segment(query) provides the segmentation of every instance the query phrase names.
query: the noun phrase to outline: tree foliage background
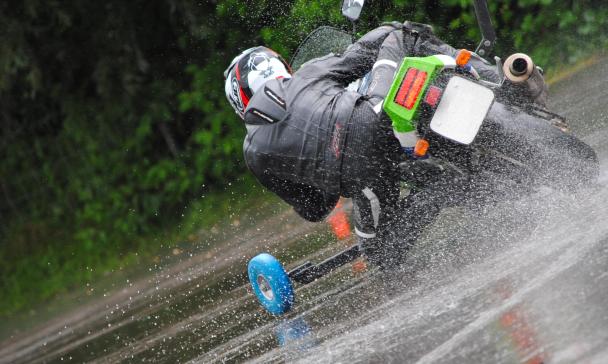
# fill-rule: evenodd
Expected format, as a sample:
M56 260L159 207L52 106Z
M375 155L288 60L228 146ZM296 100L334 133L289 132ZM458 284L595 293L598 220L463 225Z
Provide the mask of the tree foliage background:
M0 2L0 274L0 314L8 314L96 277L99 271L120 263L121 255L148 247L136 243L139 237L148 236L177 223L186 205L205 191L219 190L226 182L247 173L240 158L244 128L224 98L222 71L239 51L262 43L289 57L306 34L321 24L350 28L340 14L340 0L230 0L200 1L178 0L74 2L51 0L25 0ZM601 0L512 0L489 2L500 43L497 53L505 56L515 49L532 54L543 67L570 63L606 45L608 10ZM370 0L364 11L361 30L370 29L385 20L412 20L434 24L436 32L453 45L473 49L480 38L470 0Z

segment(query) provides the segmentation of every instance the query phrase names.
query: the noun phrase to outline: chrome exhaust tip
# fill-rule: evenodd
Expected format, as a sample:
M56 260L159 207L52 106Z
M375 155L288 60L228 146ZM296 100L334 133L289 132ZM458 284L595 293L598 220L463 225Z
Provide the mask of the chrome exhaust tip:
M521 53L515 53L507 58L503 65L503 71L506 78L510 81L514 83L521 83L527 81L533 73L535 68L534 62L532 60L528 55Z

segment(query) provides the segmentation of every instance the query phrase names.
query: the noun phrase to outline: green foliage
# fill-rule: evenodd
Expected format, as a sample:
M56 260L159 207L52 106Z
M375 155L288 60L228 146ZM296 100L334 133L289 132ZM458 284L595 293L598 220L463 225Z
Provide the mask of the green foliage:
M496 53L505 56L515 51L529 53L537 63L546 68L572 63L586 56L591 52L605 49L608 44L607 25L608 7L601 1L527 0L512 0L510 1L488 1L497 33L498 41ZM466 38L474 40L481 39L474 14L472 2L459 0L445 0L441 2L447 7L452 8L453 14L460 14L444 24L449 24L447 29L440 30L440 34L447 38L451 37L447 33L456 34L465 31Z
M137 260L132 258L135 251L153 251L159 243L142 243L141 236L151 236L177 224L186 206L210 189L221 190L226 182L246 174L240 152L245 129L224 98L222 71L240 50L263 43L282 53L288 60L301 40L318 25L351 26L340 16L339 0L257 0L225 0L198 2L185 0L77 2L28 0L0 3L0 220L0 286L4 299L0 304L0 313L8 313L94 278L103 270ZM534 0L490 1L499 40L498 54L505 55L515 50L531 53L542 66L572 62L592 51L607 46L606 23L608 9L598 1ZM369 2L361 21L361 33L386 20L410 20L432 23L438 35L458 47L474 48L480 36L470 0L379 0ZM204 199L194 203L210 206L219 204L217 200Z

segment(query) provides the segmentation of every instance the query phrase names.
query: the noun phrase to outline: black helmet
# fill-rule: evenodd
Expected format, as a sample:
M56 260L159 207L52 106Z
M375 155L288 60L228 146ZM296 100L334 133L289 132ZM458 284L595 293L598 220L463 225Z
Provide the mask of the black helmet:
M280 78L291 78L291 70L289 66L282 57L272 50L263 46L259 46L245 50L241 54L234 58L230 65L224 73L225 81L225 91L227 99L240 117L244 118L244 112L253 94L268 80Z

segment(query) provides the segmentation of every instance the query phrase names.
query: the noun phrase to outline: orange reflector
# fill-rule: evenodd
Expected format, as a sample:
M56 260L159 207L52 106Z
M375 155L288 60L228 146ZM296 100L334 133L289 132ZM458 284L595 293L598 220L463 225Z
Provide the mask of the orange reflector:
M464 67L469 61L471 57L471 52L465 49L461 49L463 50L460 50L456 58L456 64L461 67Z
M351 234L351 230L347 215L345 211L341 199L337 205L333 213L329 216L327 220L331 226L333 231L335 235L338 240L342 240L348 238Z
M361 273L366 271L367 269L367 263L363 260L357 260L359 261L355 261L352 265L352 269L353 273Z
M418 157L422 157L426 155L429 147L429 143L427 140L423 139L419 139L416 143L414 150L414 155Z
M440 96L441 98L442 91L441 89L435 86L430 86L424 99L425 102L429 105L434 108L437 106Z

